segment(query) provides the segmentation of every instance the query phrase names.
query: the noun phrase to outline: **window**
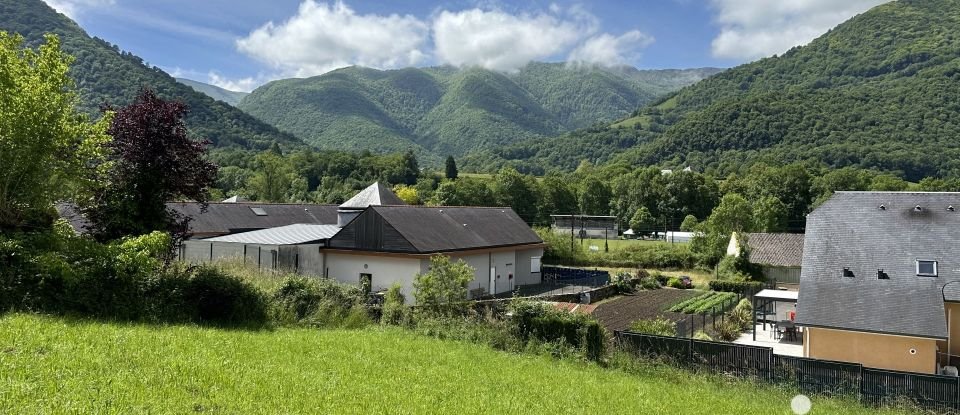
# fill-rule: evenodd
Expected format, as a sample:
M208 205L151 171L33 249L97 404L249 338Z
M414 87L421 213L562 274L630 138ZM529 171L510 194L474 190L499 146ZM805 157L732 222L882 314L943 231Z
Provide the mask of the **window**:
M916 260L916 272L918 276L927 276L934 277L938 276L938 265L937 261L929 260Z
M531 257L531 273L540 273L541 271L541 257Z
M257 207L252 207L250 208L256 216L267 216L267 214L263 208Z

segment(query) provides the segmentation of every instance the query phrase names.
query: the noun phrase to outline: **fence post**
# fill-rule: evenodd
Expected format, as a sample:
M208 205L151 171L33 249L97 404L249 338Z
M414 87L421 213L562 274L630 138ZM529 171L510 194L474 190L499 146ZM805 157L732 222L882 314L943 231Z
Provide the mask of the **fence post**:
M689 334L690 339L692 339L694 335L694 325L692 319L693 318L691 314L689 317ZM691 345L691 351L692 349L692 343Z

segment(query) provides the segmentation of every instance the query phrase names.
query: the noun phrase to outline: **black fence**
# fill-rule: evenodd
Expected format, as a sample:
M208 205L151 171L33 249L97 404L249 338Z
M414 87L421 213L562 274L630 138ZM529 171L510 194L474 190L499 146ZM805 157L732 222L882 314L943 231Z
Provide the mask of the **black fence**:
M555 281L559 282L562 281L573 280L594 281L594 284L604 285L609 284L610 276L608 271L600 270L593 270L574 268L547 266L541 266L541 274L544 282Z
M791 385L806 394L833 396L845 395L858 397L863 405L876 407L893 405L906 401L925 409L943 413L955 413L960 410L960 377L904 372L867 368L859 364L779 355L774 354L772 348L618 331L614 334L620 349L642 356L664 359L683 365L705 368L742 377L751 377L783 385Z

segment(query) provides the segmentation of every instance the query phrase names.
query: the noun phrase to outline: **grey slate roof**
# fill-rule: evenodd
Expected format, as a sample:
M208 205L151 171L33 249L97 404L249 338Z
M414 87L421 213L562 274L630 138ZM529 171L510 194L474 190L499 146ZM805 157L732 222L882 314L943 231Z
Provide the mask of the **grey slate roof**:
M206 212L201 212L199 203L185 202L167 203L168 207L181 214L192 218L189 231L198 237L207 237L296 224L322 224L335 225L337 221L337 207L333 205L299 204L278 204L247 202L227 203L210 203ZM258 216L251 208L259 208L266 212L266 216Z
M423 254L543 243L538 235L510 208L472 207L377 206L372 206L351 222L330 243L330 247L352 249L377 249L363 244L364 232L361 228L367 221L369 215L376 215L382 218L386 229L391 227L406 244L404 252L419 253Z
M784 267L801 267L804 238L804 234L778 233L746 233L747 240L747 244L750 250L750 262L757 264L761 264Z
M960 199L959 193L887 192L839 192L808 216L802 266L797 322L801 325L944 339L948 336L945 318L942 289L945 284L960 280ZM939 277L921 277L916 275L916 259L938 260ZM947 285L945 291L949 299L960 300L960 288L958 283ZM877 269L883 269L890 279L877 279ZM854 273L854 278L841 276L844 266Z
M300 244L323 241L333 236L341 229L335 225L297 224L284 226L240 233L205 239L205 241L269 245L285 245Z
M355 209L362 209L371 206L394 205L406 205L403 201L393 193L393 191L379 182L375 182L339 206L340 208Z

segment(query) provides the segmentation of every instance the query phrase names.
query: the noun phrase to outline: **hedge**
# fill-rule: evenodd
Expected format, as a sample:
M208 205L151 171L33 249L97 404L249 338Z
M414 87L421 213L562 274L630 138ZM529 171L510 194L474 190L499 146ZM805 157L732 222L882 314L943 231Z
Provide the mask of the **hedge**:
M544 304L525 301L516 301L510 306L520 338L524 341L535 339L546 342L552 342L561 341L582 350L589 359L598 360L604 355L606 340L605 332L602 326L593 318L585 314L558 310Z
M724 281L716 280L708 282L710 289L714 291L718 291L740 293L755 293L761 290L763 286L762 282L754 281Z

